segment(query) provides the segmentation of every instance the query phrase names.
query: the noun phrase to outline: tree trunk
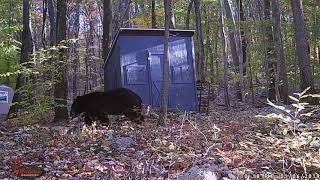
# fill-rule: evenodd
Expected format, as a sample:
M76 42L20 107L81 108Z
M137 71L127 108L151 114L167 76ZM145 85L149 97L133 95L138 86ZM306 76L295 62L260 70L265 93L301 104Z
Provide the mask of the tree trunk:
M152 9L151 7L152 15L152 28L157 28L156 12L156 0L152 0Z
M238 73L240 76L239 61L239 57L237 44L237 38L236 31L237 33L235 20L234 15L234 13L230 3L229 0L224 0L224 3L226 12L226 16L231 22L231 24L229 28L229 38L231 49L231 50L233 61L234 67L235 65L236 73ZM242 89L240 86L240 81L237 81L236 84L237 93L237 97L241 102L242 100Z
M96 82L95 73L91 72L93 71L95 67L94 63L93 58L95 55L94 41L95 37L94 33L95 29L94 21L94 17L92 17L94 13L93 8L92 6L90 9L91 13L90 11L89 29L89 40L88 38L89 46L89 66L90 70L89 77L90 87L89 89L91 93L92 89L93 87L94 89Z
M267 43L266 48L267 51L266 51L268 67L269 72L268 73L270 78L269 81L268 94L268 98L271 100L276 100L275 78L276 73L275 68L275 63L273 55L274 54L274 50L272 46L269 44L273 44L272 25L270 24L271 25L266 25L266 43ZM264 6L265 4L264 13L264 18L266 21L270 21L271 20L270 7L270 0L264 0Z
M219 18L221 31L222 45L223 56L224 64L224 76L223 80L224 84L224 97L226 109L229 110L230 108L230 103L228 91L228 60L227 49L226 38L224 24L224 18L222 6L222 0L219 0Z
M57 80L55 84L54 95L55 99L55 103L60 105L57 107L55 107L55 114L54 121L57 122L64 120L67 120L68 116L67 104L68 88L68 84L66 76L67 68L65 68L66 58L66 51L62 48L60 49L59 50L59 59L58 68L62 70L57 74ZM66 0L58 0L57 3L57 22L56 29L60 29L59 30L56 35L56 39L58 45L59 44L63 41L66 40L67 22L66 14L67 10L67 5Z
M171 29L175 29L176 25L175 20L175 15L173 9L173 5L174 1L170 0L171 1L170 4L170 19L169 24L170 22L169 26L170 24L169 28Z
M186 22L185 30L186 29L190 29L190 17L194 2L194 0L190 0L187 11Z
M32 24L41 24L41 22L38 18L34 18L33 20L33 16L30 16L30 28L32 39L32 45L31 45L33 49L32 50L33 52L37 52L35 51L38 50L41 43L41 34L39 28L34 28L33 29ZM33 74L34 75L30 75L30 80L33 82L35 82L35 75ZM32 4L31 2L30 12L31 10L30 14L32 14L32 11L35 11L35 9L32 9ZM35 56L31 56L32 60L36 63ZM28 82L28 79L27 80Z
M251 94L252 104L255 104L255 94L253 82L253 73L251 61L250 54L248 54L248 64L250 72L249 73L250 84L250 88Z
M102 53L102 57L105 63L111 45L112 39L112 18L113 20L112 13L112 0L104 0L103 8L104 12L103 21L103 32L102 49L103 47Z
M56 41L56 11L54 7L54 0L47 0L48 6L48 12L50 24L50 46L54 46Z
M198 0L194 0L195 11L196 17L196 27L197 35L199 55L198 62L198 79L201 81L205 81L204 64L204 55L203 38L203 34L202 29L201 18L200 1Z
M315 66L317 63L318 58L317 55L318 57L318 52L316 51L318 51L317 47L318 45L317 43L319 34L319 30L317 29L318 23L317 11L318 12L317 0L315 0L314 3L313 25L313 32L312 30L313 36L313 64L312 62L313 66L313 82L317 75L315 75Z
M204 11L205 17L205 22L206 22L205 26L206 28L205 32L206 40L206 50L205 55L206 53L205 72L205 76L208 77L207 75L210 75L212 71L213 67L212 65L213 59L213 52L212 50L210 37L211 33L210 30L211 26L209 12L210 12L209 7L205 7L205 13ZM211 78L212 76L209 76L209 78L212 83ZM210 69L210 74L209 71L209 67Z
M130 5L132 2L132 0L119 0L119 10L120 18L119 16L120 24L120 28L123 27L129 28L133 26L132 25L129 21L130 20L130 16L131 10Z
M260 38L262 42L261 41L262 46L263 56L263 63L264 73L267 84L266 86L269 86L270 79L269 72L268 63L267 50L266 43L267 45L266 34L266 29L264 21L264 15L263 8L264 10L263 0L259 0L258 2L258 6L259 10L258 9L259 14L260 28L261 33L260 34ZM268 96L269 90L268 88L265 88L265 92Z
M43 7L42 11L43 9L43 13L42 17L43 15L42 22L42 33L41 31L42 37L42 45L45 50L46 48L46 34L45 27L46 23L47 11L47 0L43 0Z
M50 28L49 40L49 44L51 47L56 45L56 13L55 4L56 6L55 0L47 0L47 5L49 18ZM50 80L53 84L53 76L54 76L52 71L49 71L45 78L45 79ZM49 95L53 96L54 94L54 88L50 88L46 94ZM51 57L49 60L49 64L52 64L53 59Z
M33 49L33 43L31 30L30 17L30 1L28 0L23 0L23 26L22 39L22 43L20 60L20 64L24 63L29 61L29 56ZM24 81L22 77L20 85L22 86L24 85Z
M243 27L242 29L239 23L240 29L240 37L239 35L241 42L241 57L239 59L240 61L242 56L242 60L243 64L245 64L247 60L247 44L245 32L243 29ZM246 20L244 13L243 6L243 0L239 0L238 4L239 8L239 17L241 22L245 22ZM244 65L243 69L243 73L244 75L246 74L246 70Z
M168 95L169 85L169 46L170 24L172 13L172 0L164 0L165 16L165 26L164 45L164 49L163 68L163 80L161 98L161 104L160 115L158 123L158 125L163 126L167 125L166 124L167 118Z
M234 14L232 8L231 8L229 0L224 0L224 5L227 19L232 22L229 24L232 24L228 27L229 29L229 37L231 52L233 60L234 65L235 65L237 73L239 70L239 57L237 51L237 47L236 36L235 31L236 33L236 28Z
M216 84L218 84L219 86L220 82L219 66L218 57L218 40L219 26L217 26L216 32L214 36L214 50L215 58L215 62L211 62L214 63L215 63L215 74Z
M246 73L246 66L244 66L245 63L247 59L247 43L245 35L245 32L241 26L241 22L244 22L246 19L244 15L243 8L243 4L242 0L238 0L237 3L239 10L239 20L237 33L239 41L238 49L239 61L239 74L240 78L239 83L239 87L240 91L238 91L242 94L238 94L238 96L240 99L240 101L244 102L245 100L245 83L244 76Z
M291 0L291 4L293 13L294 25L295 32L296 46L296 52L298 60L300 71L300 86L301 90L303 90L309 87L311 89L307 92L309 93L314 93L314 86L313 82L312 77L310 62L310 56L308 52L308 46L306 36L304 17L302 2L299 0Z
M274 27L274 34L276 46L277 69L277 81L279 89L281 99L283 100L285 104L289 104L288 93L288 80L284 57L284 51L282 35L281 30L281 21L280 17L279 0L272 0L273 9Z
M79 62L79 51L80 45L79 40L73 45L73 57L74 57L72 66L73 68L73 82L72 80L73 86L73 98L76 98L77 96L77 83L78 75L77 77L78 72ZM79 39L80 26L80 6L81 0L77 0L75 17L73 26L74 30L73 28L74 35L73 33L73 38L78 39Z
M84 30L85 46L85 56L84 60L85 68L85 81L84 94L87 94L89 91L89 87L90 75L89 68L90 54L90 50L89 35L90 37L88 28L89 29L87 21L84 21L83 26L84 26ZM88 19L90 18L85 18Z
M33 49L32 44L32 36L30 28L30 1L28 0L23 0L23 25L22 38L22 42L20 58L20 62L19 63L21 67L23 63L29 62L29 56L32 52ZM26 80L24 74L19 73L17 79L16 86L16 90L18 90L22 87L24 86ZM15 106L11 106L10 111L9 109L8 117L18 112L19 108L20 108L19 105L13 105ZM17 91L14 95L12 103L18 103L22 100L20 95Z
M99 86L102 87L103 85L104 77L103 79L104 73L104 63L102 63L101 63L98 69L99 71ZM99 17L99 21L103 24L103 13L102 7L103 9L102 2L100 0L96 0L98 7ZM97 40L98 46L98 57L101 58L102 60L102 62L104 62L104 58L103 60L102 58L102 52L103 51L102 46L102 39L104 38L98 38L98 42ZM103 27L99 26L98 27L98 32L97 36L100 37L102 37L103 33Z
M7 73L10 72L11 67L10 66L11 59L7 58L6 59L6 71ZM14 16L13 15L14 13L13 8L14 4L13 6L14 2L13 4L12 1L9 1L9 8L10 16ZM5 81L5 82L7 86L11 86L10 76L6 76ZM13 23L14 19L15 18L11 17L9 20L9 27L11 27ZM9 46L9 42L7 42L8 44Z

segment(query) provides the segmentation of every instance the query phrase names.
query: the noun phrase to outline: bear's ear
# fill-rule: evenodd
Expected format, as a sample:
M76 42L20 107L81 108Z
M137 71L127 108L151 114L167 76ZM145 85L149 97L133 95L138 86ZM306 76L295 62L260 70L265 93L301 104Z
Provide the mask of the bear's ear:
M74 102L76 102L80 100L82 96L77 96L74 100Z
M79 104L80 102L80 98L77 98L74 100L75 104Z

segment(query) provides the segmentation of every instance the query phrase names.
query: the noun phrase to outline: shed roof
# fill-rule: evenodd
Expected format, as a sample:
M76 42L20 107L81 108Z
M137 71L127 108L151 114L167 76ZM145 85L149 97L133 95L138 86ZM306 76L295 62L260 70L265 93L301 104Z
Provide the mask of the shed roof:
M165 29L159 29L141 28L120 28L119 34L124 35L154 35L163 36L165 31ZM193 36L195 31L194 30L190 30L174 29L170 29L170 35L178 35Z
M12 88L4 84L0 84L0 87L3 88Z
M113 41L109 52L106 58L104 65L105 66L109 59L115 47L116 42L120 34L121 35L127 35L146 36L164 36L165 30L166 29L159 29L141 28L120 28L119 32L116 35ZM177 36L193 36L195 32L195 30L190 30L174 29L170 29L170 35Z

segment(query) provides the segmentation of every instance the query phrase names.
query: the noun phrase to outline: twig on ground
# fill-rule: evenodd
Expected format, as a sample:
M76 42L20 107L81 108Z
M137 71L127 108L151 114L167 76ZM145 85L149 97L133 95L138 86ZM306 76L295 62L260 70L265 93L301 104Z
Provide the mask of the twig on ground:
M208 143L208 142L207 138L204 133L199 130L189 119L187 119L194 129L198 131L204 138L206 142L207 145Z
M209 152L216 144L215 142L214 144L213 144L209 147L207 149L204 155L203 156L203 157L207 156Z

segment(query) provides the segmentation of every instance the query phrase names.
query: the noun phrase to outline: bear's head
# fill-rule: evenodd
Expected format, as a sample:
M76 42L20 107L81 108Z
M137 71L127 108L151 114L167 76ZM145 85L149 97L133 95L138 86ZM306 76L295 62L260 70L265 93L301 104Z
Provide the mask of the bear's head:
M78 116L81 112L81 97L77 97L73 102L71 107L70 116L70 117L74 118Z

